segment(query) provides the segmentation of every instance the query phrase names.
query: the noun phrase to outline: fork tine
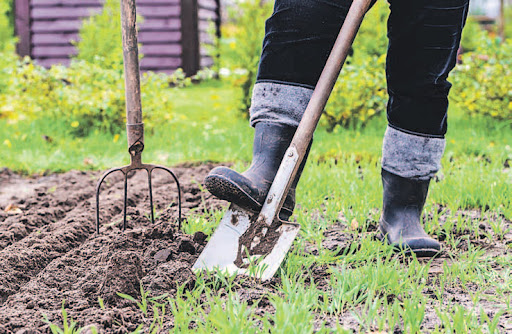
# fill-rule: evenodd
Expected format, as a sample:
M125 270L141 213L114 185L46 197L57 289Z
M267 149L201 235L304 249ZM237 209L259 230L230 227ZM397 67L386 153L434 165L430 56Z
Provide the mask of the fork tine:
M177 176L168 168L163 166L142 164L136 166L132 165L116 168L107 171L101 178L96 187L96 233L99 234L100 228L100 218L99 209L100 189L102 184L108 175L118 171L122 172L124 176L124 188L123 211L123 221L122 230L125 231L127 227L128 185L129 172L142 169L146 170L148 174L148 183L150 204L151 216L151 221L153 225L155 223L155 219L152 183L152 173L154 169L161 169L167 172L171 175L177 186L178 196L178 229L181 230L182 224L181 187Z
M162 166L154 166L153 170L154 169L161 169L168 172L173 178L177 186L178 194L178 230L181 230L182 224L182 216L181 197L181 187L177 177L176 176L169 168Z
M100 225L100 218L99 207L100 209L99 200L100 192L102 183L106 178L109 175L115 172L119 171L123 172L121 168L113 168L104 173L97 184L96 189L96 232L99 233Z
M147 168L148 177L149 191L150 204L151 216L151 221L153 225L155 223L154 212L153 200L152 191L152 169Z
M124 231L126 230L127 212L127 199L128 181L128 176L129 170L127 170L124 174L124 196L123 215L123 225L122 230Z

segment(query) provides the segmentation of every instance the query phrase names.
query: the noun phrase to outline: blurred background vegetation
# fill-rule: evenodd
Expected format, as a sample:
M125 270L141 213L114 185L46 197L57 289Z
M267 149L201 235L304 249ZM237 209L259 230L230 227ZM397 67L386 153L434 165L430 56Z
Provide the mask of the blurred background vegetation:
M61 133L72 138L81 138L106 134L119 137L124 131L124 90L121 40L120 33L119 0L106 0L103 11L84 20L76 46L79 52L69 67L57 66L47 69L27 58L19 58L15 52L16 39L14 35L12 0L0 0L0 121L9 125L43 119L56 124L64 123ZM216 87L229 90L229 99L218 98L213 90L213 98L223 102L213 102L217 107L222 108L229 118L243 120L247 117L252 88L256 77L264 30L264 21L272 12L273 1L247 0L233 2L226 11L220 37L210 47L211 52L218 55L213 69L220 80L218 84L201 83L201 78L212 78L212 70L201 72L197 78L186 78L180 69L171 76L148 72L144 73L142 80L142 96L146 128L150 133L163 124L181 124L185 118L191 124L197 122L189 118L194 114L180 111L175 95L181 88L191 86ZM483 27L470 16L463 36L458 65L449 78L454 84L451 94L452 107L459 109L464 117L482 119L510 131L512 118L512 25L505 26L507 39L499 37L497 24ZM321 126L328 131L347 128L362 129L372 122L384 125L387 95L384 69L387 44L386 23L389 9L386 1L380 0L368 14L354 45L354 57L350 58L325 110ZM506 20L512 23L512 9L506 8ZM215 119L203 105L205 117ZM8 144L13 140L7 138Z

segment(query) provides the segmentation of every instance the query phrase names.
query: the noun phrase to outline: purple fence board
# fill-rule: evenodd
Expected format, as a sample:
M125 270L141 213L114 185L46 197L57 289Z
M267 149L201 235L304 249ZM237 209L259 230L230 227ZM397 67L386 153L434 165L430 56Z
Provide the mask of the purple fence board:
M53 57L51 58L41 58L35 59L35 62L40 65L47 67L49 67L53 65L59 64L67 66L70 64L71 60L69 57L63 57L61 58Z
M144 69L157 69L162 67L169 68L176 68L180 67L182 63L181 58L182 57L152 57L144 56L141 61L141 68Z
M96 5L100 5L104 1L98 0L39 0L31 0L31 5L35 7L36 6L81 6ZM137 0L137 5L143 4L146 5L157 5L164 4L177 5L181 2L178 0Z
M181 32L179 31L162 30L157 32L149 32L145 31L139 32L138 36L139 38L139 42L143 44L178 44L181 40Z
M202 57L201 60L201 67L209 67L213 65L213 59L210 57Z
M166 44L162 45L142 44L141 53L146 56L181 56L182 52L182 46L179 44Z
M32 19L37 20L60 19L69 19L86 17L97 13L101 11L101 6L96 7L36 7L32 8L32 14L31 12ZM137 12L142 16L146 18L153 17L165 18L170 17L179 17L180 11L180 6L139 6Z
M78 19L74 20L69 20L47 21L36 21L32 23L31 28L32 34L52 32L78 32L81 26L82 21Z
M179 19L171 18L167 19L157 19L145 20L141 26L139 30L140 31L158 31L166 29L173 30L179 30L181 26L181 23Z
M37 34L33 35L32 40L32 45L72 45L72 41L79 41L79 35L77 31L73 33L59 33ZM141 31L138 35L140 43L148 44L161 43L175 43L180 42L181 38L181 31L166 30L157 33L153 32Z
M198 12L198 16L200 20L213 20L217 19L217 16L215 12L207 9L201 8L199 8Z
M167 18L180 17L181 9L179 5L175 5L171 6L170 5L164 6L152 6L140 5L137 10L137 13L141 15L146 19L153 18Z
M202 8L214 11L215 12L217 11L218 5L216 1L214 0L199 0L199 8Z
M37 59L38 58L63 57L65 57L71 54L76 54L76 48L73 46L35 46L32 50L32 56Z
M31 6L35 7L38 6L80 6L101 5L101 1L99 0L75 0L71 1L67 0L31 0Z
M32 38L32 45L66 45L71 44L71 41L78 41L79 37L78 32L74 32L70 33L60 33L38 34L34 34Z
M208 29L210 29L212 22L211 20L200 20L198 24L198 27L200 31L208 31Z
M98 6L96 7L38 7L32 8L31 15L33 20L39 20L62 19L73 19L86 17L100 12L102 7Z
M204 32L200 31L199 34L200 39L201 43L212 44L213 42L213 36L208 32Z

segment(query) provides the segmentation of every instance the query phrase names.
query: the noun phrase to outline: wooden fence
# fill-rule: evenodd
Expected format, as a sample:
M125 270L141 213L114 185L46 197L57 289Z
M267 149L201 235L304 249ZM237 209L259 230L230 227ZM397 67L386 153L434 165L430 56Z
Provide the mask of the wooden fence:
M207 32L210 25L214 21L218 33L220 26L220 0L137 0L137 11L144 19L139 28L139 41L142 45L141 51L144 55L141 64L141 69L170 73L181 67L189 75L196 73L201 67L212 65L212 59L203 48L203 43L208 43L211 39ZM44 66L50 66L57 63L68 64L71 56L76 55L76 48L70 42L79 38L78 33L83 19L93 14L101 12L102 6L102 0L15 0L15 23L16 33L19 39L18 52L21 56L28 55Z

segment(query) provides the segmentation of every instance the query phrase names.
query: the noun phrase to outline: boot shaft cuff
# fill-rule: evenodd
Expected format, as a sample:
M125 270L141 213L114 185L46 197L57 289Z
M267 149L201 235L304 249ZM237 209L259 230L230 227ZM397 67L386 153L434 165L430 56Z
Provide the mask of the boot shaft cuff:
M388 126L383 140L382 167L386 171L405 178L423 181L431 179L437 173L441 166L441 159L443 155L445 147L445 139L441 138L426 137L415 135L400 131L392 127Z
M291 126L297 128L313 92L312 89L285 83L267 82L259 82L254 85L250 113L250 121L252 127L257 123L262 122L268 122Z

